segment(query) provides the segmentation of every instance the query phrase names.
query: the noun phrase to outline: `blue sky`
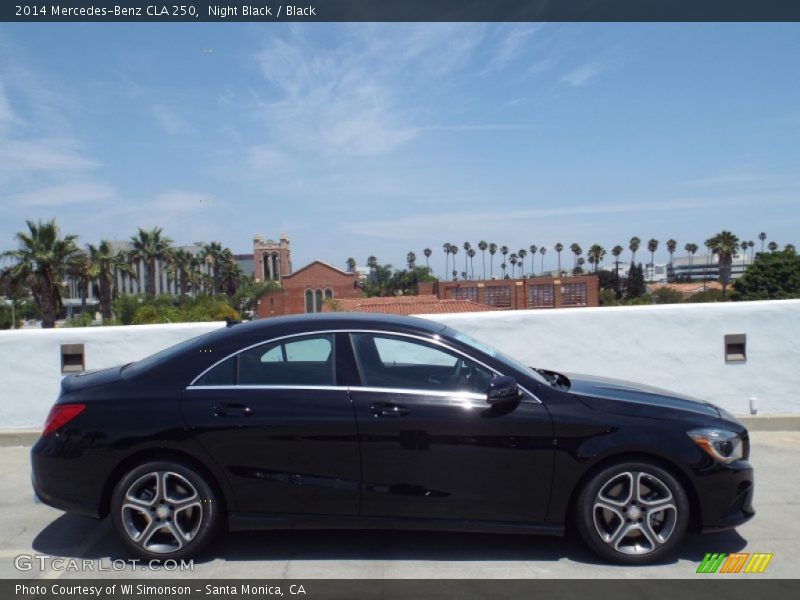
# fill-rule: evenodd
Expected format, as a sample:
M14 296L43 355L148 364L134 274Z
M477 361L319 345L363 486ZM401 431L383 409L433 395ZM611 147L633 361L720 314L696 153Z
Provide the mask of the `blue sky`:
M218 239L238 253L250 250L253 233L275 238L283 231L291 237L295 269L318 257L341 267L351 254L362 264L371 253L384 263L402 266L408 250L434 249L432 267L443 270L443 242L493 241L513 249L544 244L550 249L544 266L553 264L555 242L626 246L631 235L662 240L657 259L666 260L665 240L699 243L723 228L753 240L761 230L781 244L800 241L800 27L789 24L1 24L0 33L0 248L8 249L27 218L57 218L64 231L80 234L82 242L129 238L137 227L159 225L178 243Z

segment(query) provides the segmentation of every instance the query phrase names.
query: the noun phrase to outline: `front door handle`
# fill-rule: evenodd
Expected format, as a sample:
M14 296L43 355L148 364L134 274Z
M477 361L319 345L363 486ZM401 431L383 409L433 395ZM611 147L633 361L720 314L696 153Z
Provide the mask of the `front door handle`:
M214 406L214 415L218 417L238 417L243 416L248 417L255 413L252 408L244 404L236 402L230 402L224 401Z
M387 417L402 417L407 415L410 413L410 409L404 406L392 403L375 403L370 406L371 411L374 416Z

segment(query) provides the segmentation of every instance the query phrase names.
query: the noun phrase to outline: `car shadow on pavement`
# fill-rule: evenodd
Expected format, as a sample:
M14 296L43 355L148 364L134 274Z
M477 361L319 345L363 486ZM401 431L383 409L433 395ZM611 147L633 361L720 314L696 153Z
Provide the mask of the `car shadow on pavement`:
M383 530L280 530L224 533L194 561L199 565L217 559L229 561L284 560L394 560L451 561L555 561L566 559L580 563L599 565L608 564L591 553L575 533L562 537L517 535ZM43 554L70 558L124 560L132 557L113 531L109 518L102 521L64 514L52 522L37 535L32 544L35 551ZM743 549L748 542L734 530L706 535L689 534L677 553L659 564L671 564L681 559L699 562L707 552L735 552Z

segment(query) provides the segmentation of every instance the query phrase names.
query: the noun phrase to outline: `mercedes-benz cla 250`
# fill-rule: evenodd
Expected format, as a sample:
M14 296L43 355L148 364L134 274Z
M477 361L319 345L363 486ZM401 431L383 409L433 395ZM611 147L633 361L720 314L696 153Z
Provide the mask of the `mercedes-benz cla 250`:
M753 476L747 431L734 417L713 405L660 390L619 381L531 368L447 326L419 319L343 313L269 319L226 327L190 340L132 364L65 377L59 397L32 452L33 484L40 500L65 511L97 518L109 517L130 552L153 560L194 556L223 529L388 528L561 535L572 525L592 550L607 560L630 564L657 561L675 549L688 530L705 531L735 527L752 517Z

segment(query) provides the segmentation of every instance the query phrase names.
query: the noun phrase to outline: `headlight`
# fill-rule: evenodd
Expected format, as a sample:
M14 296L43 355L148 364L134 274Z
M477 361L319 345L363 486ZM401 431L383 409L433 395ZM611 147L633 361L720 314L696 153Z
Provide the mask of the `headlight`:
M743 458L744 446L742 439L738 434L724 429L708 428L701 428L688 431L687 434L698 446L715 459L723 463L727 464L739 459Z

